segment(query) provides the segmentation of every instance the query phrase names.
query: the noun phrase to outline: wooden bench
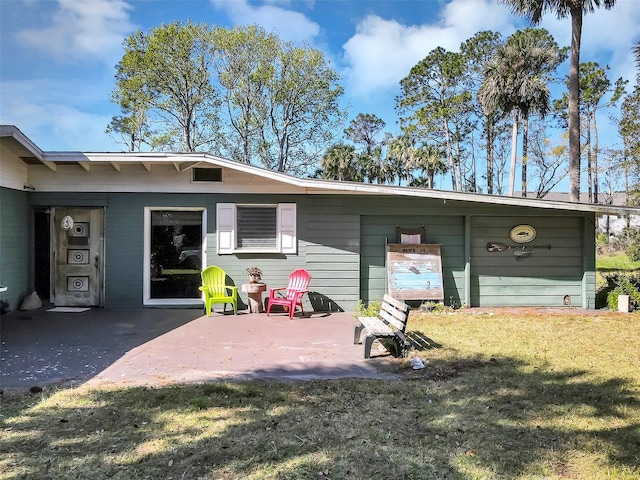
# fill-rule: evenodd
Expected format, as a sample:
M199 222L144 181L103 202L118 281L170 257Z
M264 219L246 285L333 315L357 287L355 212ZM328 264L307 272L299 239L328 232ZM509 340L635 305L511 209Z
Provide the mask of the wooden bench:
M409 313L409 306L403 302L395 299L389 295L385 294L377 317L358 317L360 324L355 327L354 336L354 344L360 344L362 331L365 330L366 334L364 342L364 359L370 358L371 348L374 341L383 338L390 338L394 340L398 356L409 343L405 335L406 325Z

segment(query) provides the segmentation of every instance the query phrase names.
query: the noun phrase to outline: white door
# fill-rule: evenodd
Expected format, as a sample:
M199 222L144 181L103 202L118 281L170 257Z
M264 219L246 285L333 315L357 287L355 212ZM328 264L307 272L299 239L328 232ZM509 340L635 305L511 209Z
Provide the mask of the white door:
M103 261L104 243L103 239L104 225L104 210L100 208L64 208L57 207L55 211L53 228L54 272L54 301L56 306L103 306Z

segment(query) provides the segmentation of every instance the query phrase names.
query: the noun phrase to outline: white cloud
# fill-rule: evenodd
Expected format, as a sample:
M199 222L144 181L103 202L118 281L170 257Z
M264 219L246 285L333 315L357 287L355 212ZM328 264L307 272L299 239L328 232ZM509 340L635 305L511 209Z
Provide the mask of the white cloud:
M276 33L283 40L298 42L311 42L320 32L320 26L301 13L270 4L255 6L250 5L247 0L211 0L211 4L218 9L224 10L234 24L243 25L249 25L256 24L268 31ZM277 2L285 4L287 2Z
M454 30L459 39L458 44L470 38L478 32L485 30L503 30L505 26L511 25L511 21L508 9L494 1L484 0L453 0L444 7L443 14L443 24Z
M123 38L133 31L136 27L131 23L128 12L132 7L122 0L58 0L58 4L50 19L50 25L40 28L18 32L18 38L25 43L37 48L56 58L70 61L80 59L92 59L111 64L122 55L121 46Z
M601 56L608 58L607 62L611 68L611 77L621 77L631 80L635 79L635 70L631 50L635 39L640 38L640 3L636 0L619 0L613 9L607 11L602 9L588 15L584 19L582 38L581 61L587 61L591 58L597 58Z
M344 44L345 78L348 90L363 97L396 88L399 82L415 64L437 46L456 51L460 44L482 30L500 31L505 39L518 28L529 26L525 20L510 14L509 9L490 0L452 0L444 5L440 17L431 22L420 25L409 25L371 15L363 19L358 25L355 34ZM633 79L635 71L630 50L634 40L640 36L640 2L636 0L619 0L612 10L597 9L595 13L584 15L581 61L596 60L603 65L610 64L612 78L622 77ZM561 46L569 46L571 37L571 19L557 19L554 14L548 13L538 27L547 28Z
M118 151L124 148L115 143L104 131L112 117L82 111L68 105L52 103L41 104L15 101L12 110L18 113L10 124L16 125L41 148L46 151Z
M43 150L104 151L121 150L104 132L111 119L111 115L105 112L100 113L92 111L105 95L104 89L94 83L88 86L80 80L76 83L49 79L23 80L2 83L3 94L0 98L0 124L12 124L17 126Z
M349 65L346 77L349 90L358 95L365 95L377 90L384 89L396 84L409 70L435 46L450 43L450 31L429 27L411 27L403 25L395 21L385 20L377 16L371 15L366 18L359 24L355 35L344 44L345 59Z
M619 0L612 9L597 8L594 13L584 14L581 41L581 52L586 53L593 53L630 48L633 38L640 35L640 3L636 0ZM540 27L548 29L559 44L569 46L571 41L571 22L570 17L558 19L555 14L547 13L543 18Z
M636 0L619 0L610 11L603 8L596 9L594 13L589 13L584 16L581 41L581 62L596 61L602 66L610 65L610 76L613 82L618 76L634 81L635 71L631 50L634 40L640 37L640 3ZM539 27L547 29L561 46L570 46L571 40L571 22L570 18L557 19L554 14L548 13L543 19ZM565 76L568 72L559 72Z
M515 30L509 23L510 17L506 9L489 0L453 0L444 7L440 17L430 24L415 26L405 25L373 15L366 17L357 27L356 34L344 44L345 60L348 64L345 75L349 90L358 95L363 96L397 87L399 82L417 62L424 58L430 51L439 46L452 51L458 50L460 44L481 30Z

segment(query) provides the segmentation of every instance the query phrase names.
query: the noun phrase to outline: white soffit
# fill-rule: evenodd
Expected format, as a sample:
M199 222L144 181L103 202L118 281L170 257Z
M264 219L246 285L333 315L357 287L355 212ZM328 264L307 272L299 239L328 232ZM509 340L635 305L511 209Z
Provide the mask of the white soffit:
M347 194L370 195L394 195L425 198L440 199L445 203L449 201L469 202L509 206L521 206L535 208L590 212L613 215L640 215L640 208L569 202L493 195L428 189L412 187L404 187L313 179L299 178L227 159L206 153L125 152L121 153L105 152L45 152L40 149L14 125L0 125L0 137L11 137L51 170L56 172L56 162L75 162L90 175L92 163L104 163L111 166L114 171L119 172L122 164L141 164L148 171L152 170L154 164L170 164L175 172L180 173L196 166L213 165L234 170L240 173L263 178L301 188L305 194Z

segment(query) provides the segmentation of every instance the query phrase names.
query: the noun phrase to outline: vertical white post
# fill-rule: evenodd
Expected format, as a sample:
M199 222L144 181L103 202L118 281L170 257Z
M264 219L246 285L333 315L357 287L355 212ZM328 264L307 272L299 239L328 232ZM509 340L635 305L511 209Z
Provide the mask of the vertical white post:
M619 295L618 298L618 311L628 313L629 311L629 295Z

